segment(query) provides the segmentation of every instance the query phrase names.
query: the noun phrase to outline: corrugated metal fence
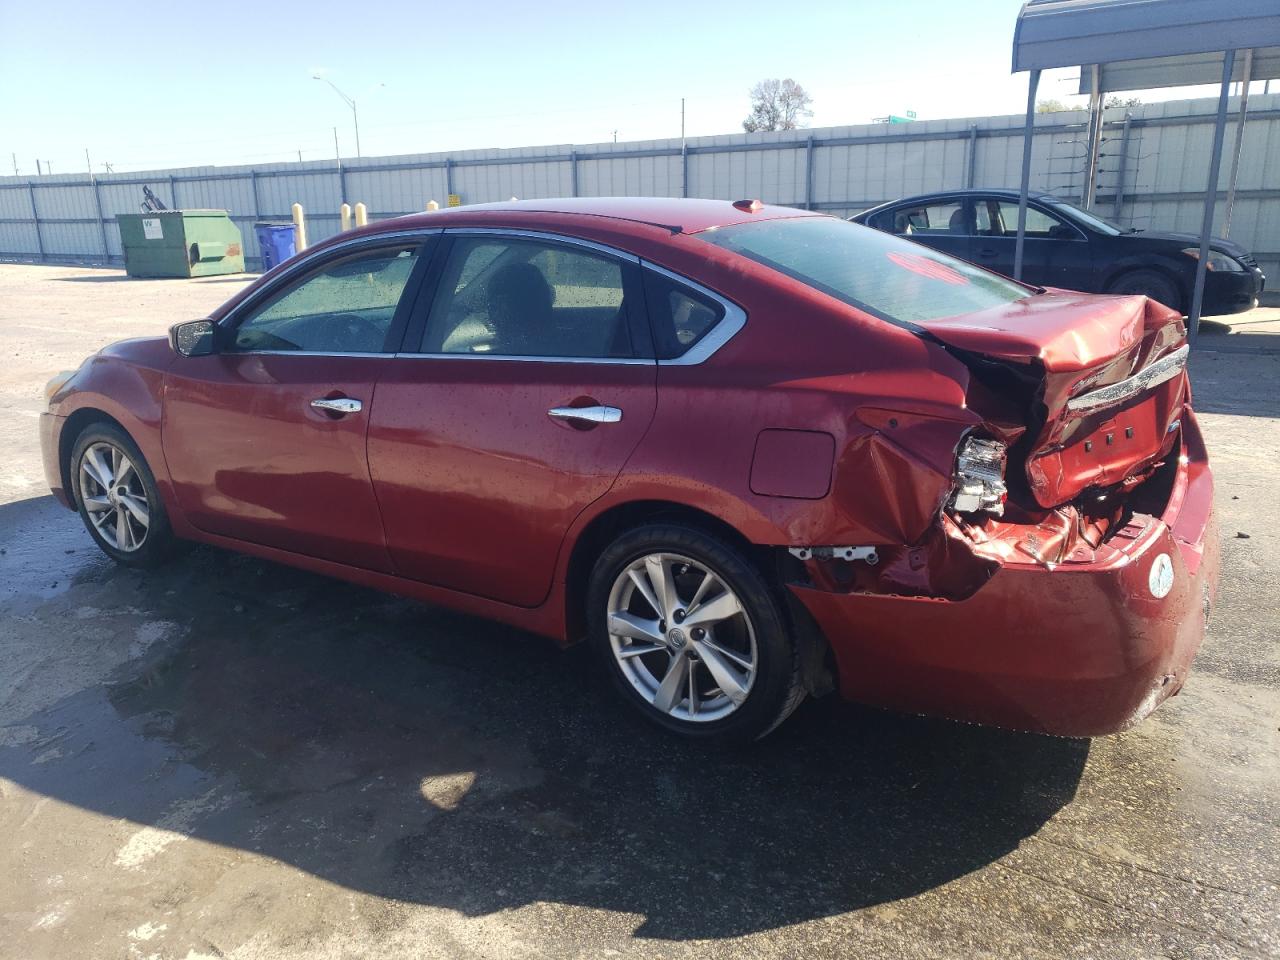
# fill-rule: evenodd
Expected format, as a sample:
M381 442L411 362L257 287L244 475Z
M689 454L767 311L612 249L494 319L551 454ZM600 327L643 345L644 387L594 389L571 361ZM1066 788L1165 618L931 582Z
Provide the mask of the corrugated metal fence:
M122 254L115 214L138 211L144 183L172 208L226 208L244 232L248 259L259 258L251 224L258 219L287 221L293 201L305 206L312 243L338 231L340 203L364 201L372 221L422 210L427 202L458 194L463 203L561 196L655 195L736 199L748 197L845 215L903 195L967 186L1016 186L1020 173L1022 117L1012 116L747 134L582 146L550 146L320 162L172 169L89 178L87 174L0 178L0 258L49 261L118 262ZM1198 232L1217 100L1194 100L1135 107L1107 111L1095 210L1127 226ZM1253 96L1244 139L1231 237L1252 249L1272 277L1280 273L1280 95ZM1041 114L1033 151L1033 187L1078 200L1083 187L1086 113Z

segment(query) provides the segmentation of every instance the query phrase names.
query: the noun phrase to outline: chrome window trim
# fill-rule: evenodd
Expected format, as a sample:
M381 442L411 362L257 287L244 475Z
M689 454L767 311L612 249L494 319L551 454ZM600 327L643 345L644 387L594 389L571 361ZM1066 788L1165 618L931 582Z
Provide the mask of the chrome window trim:
M399 240L415 240L424 241L430 237L442 234L444 228L418 228L416 229L392 231L347 239L322 248L316 248L265 285L244 302L238 305L217 321L217 326L234 330L242 321L242 315L255 309L268 298L317 261L331 254L357 249L363 246L375 247ZM227 351L240 355L271 354L300 355L304 351ZM357 356L353 353L307 352L308 356ZM380 352L373 356L392 356L392 354ZM262 276L269 276L272 270Z
M396 359L431 359L454 360L487 360L550 363L571 363L601 365L656 365L657 361L652 358L606 358L547 356L528 356L476 353L441 353L399 352L394 354L379 354L379 356L389 356Z
M691 289L699 294L715 301L724 309L724 315L711 330L679 357L657 360L659 366L689 366L701 364L729 342L746 324L747 314L741 307L714 291L682 275L666 269L646 260L640 260L641 267L655 272Z
M496 237L509 237L547 242L557 242L581 247L619 259L636 264L641 262L637 255L593 241L587 240L569 235L517 228L496 227L454 227L444 228L443 232L448 236L461 236L492 235Z
M337 352L294 350L259 350L247 351L232 350L226 351L221 355L228 356L296 356L342 358L393 358L395 354L388 352Z
M1069 399L1066 405L1067 411L1074 415L1081 415L1120 403L1167 381L1181 373L1187 364L1189 352L1189 343L1149 365L1130 377L1118 382Z

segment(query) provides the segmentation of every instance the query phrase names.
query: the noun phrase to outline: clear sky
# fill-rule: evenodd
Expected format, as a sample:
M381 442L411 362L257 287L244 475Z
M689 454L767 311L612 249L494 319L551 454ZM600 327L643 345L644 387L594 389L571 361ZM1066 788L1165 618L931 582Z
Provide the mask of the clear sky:
M793 77L814 96L813 126L865 123L878 116L915 110L920 119L1022 112L1027 77L1009 75L1011 37L1020 0L847 0L840 2L725 0L552 0L443 3L267 0L241 4L0 0L0 172L12 174L12 152L23 175L35 173L35 160L50 161L54 173L84 171L87 147L96 171L195 166L334 157L334 126L343 157L355 156L351 111L327 85L311 78L317 69L358 102L362 154L367 156L487 147L579 143L680 136L680 98L687 101L687 135L740 132L751 84L765 77ZM1072 102L1076 70L1046 72L1040 95Z

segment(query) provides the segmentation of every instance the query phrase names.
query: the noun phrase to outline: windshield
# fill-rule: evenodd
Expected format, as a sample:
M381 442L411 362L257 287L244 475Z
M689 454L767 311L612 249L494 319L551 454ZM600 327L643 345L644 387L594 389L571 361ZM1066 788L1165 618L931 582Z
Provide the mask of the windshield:
M905 324L967 314L1009 303L1030 296L1031 289L968 263L902 238L826 216L767 220L709 229L696 235L701 239L741 254L882 319Z
M1117 236L1130 231L1079 207L1067 201L1045 197L1040 201L1052 209L1055 208L1069 217L1106 235Z

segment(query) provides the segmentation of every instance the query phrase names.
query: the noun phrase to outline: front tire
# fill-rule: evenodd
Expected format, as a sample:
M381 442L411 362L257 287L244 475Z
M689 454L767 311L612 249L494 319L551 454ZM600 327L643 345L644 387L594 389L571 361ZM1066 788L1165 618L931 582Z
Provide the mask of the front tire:
M136 444L124 431L112 424L95 422L84 429L73 444L70 465L71 486L77 509L88 531L100 549L115 561L127 566L145 568L157 566L171 555L176 542L152 473Z
M758 570L738 549L701 530L675 525L651 525L626 533L607 548L594 566L587 597L589 641L620 695L652 723L685 737L729 743L747 742L766 735L785 719L805 697L798 655L780 599Z
M1145 269L1130 271L1120 275L1108 285L1108 293L1127 295L1143 295L1173 309L1181 311L1181 297L1174 281L1159 271Z

